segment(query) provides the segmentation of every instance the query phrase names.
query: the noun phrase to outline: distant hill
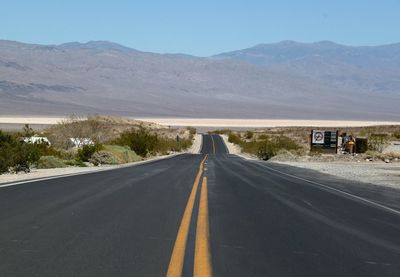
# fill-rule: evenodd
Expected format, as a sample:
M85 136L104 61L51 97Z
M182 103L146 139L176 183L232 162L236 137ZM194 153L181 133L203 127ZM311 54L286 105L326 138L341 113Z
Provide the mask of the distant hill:
M103 41L93 41L86 43L75 42L58 45L39 45L0 40L0 115L63 115L73 113L85 114L94 113L135 116L249 118L280 118L400 120L399 106L400 100L400 45L369 47L350 47L327 42L307 44L288 41L275 44L264 44L251 48L204 58L180 54L161 54L141 52L115 43Z
M300 43L292 41L281 41L283 42L272 44L261 44L254 47L242 50L225 53L214 56L214 58L237 60L261 66L275 71L284 72L313 79L329 86L348 90L363 91L370 91L379 93L400 94L400 43L373 47L369 46L356 47L352 46L345 46L328 41L324 41L313 43Z
M137 51L119 44L107 41L90 41L86 43L74 42L65 43L58 46L59 48L64 49L90 49L104 51L112 50L116 51L127 52Z

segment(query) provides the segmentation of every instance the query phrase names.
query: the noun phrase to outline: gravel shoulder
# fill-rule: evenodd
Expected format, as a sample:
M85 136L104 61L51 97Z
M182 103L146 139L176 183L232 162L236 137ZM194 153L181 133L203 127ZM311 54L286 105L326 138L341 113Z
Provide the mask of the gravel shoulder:
M327 162L317 166L313 163L307 162L301 168L299 163L294 163L262 161L256 161L256 163L264 164L279 171L322 184L372 201L395 209L400 211L400 184L397 180L393 181L392 177L385 177L387 171L396 170L397 166L393 164L386 165L382 163L377 165L371 164L369 166L362 164L354 166L355 163L351 162L343 166L335 165L337 163ZM355 168L353 173L349 170L347 175L340 171L344 166L351 168ZM332 167L336 169L335 176L333 170L327 170L323 171L322 168ZM364 171L375 167L375 171L370 174ZM350 178L345 176L349 175L354 175ZM370 176L369 180L366 176ZM397 170L397 175L400 173Z
M0 184L4 184L31 180L65 175L71 175L81 173L86 173L105 170L107 169L118 168L115 166L100 166L98 167L91 166L87 167L70 167L62 168L40 169L31 169L31 172L27 173L22 172L16 173L9 173L0 175Z
M309 161L305 162L273 161L276 163L288 165L300 168L312 169L319 172L328 174L345 179L355 181L368 183L400 189L400 163L369 162L311 162Z

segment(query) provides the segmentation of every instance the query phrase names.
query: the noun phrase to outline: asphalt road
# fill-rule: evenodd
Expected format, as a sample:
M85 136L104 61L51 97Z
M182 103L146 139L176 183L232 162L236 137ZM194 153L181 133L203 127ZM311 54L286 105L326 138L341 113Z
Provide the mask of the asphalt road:
M142 165L114 170L48 180L0 188L0 276L164 276L168 275L199 276L316 276L400 276L400 213L383 193L378 195L364 194L361 190L342 192L347 183L343 180L311 183L303 179L314 180L313 173L301 170L301 180L287 173L293 174L291 168L260 162L250 161L228 154L222 139L216 135L205 135L201 154L195 155L186 154Z

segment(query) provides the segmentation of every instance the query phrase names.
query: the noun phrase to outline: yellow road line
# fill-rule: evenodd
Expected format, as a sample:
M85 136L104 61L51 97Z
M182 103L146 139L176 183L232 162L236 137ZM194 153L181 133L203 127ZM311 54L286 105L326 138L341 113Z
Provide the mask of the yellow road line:
M195 252L194 269L194 277L212 277L211 257L210 253L209 232L208 207L207 177L203 177L203 180L201 188L200 200L198 217L196 233Z
M208 156L207 154L202 161L200 165L199 170L194 182L193 187L188 200L181 222L177 235L173 250L168 268L167 277L180 277L182 274L185 253L190 224L192 214L196 196L198 185L203 172L204 163Z
M215 145L214 140L212 135L209 136L211 136L213 149L213 154L215 154Z

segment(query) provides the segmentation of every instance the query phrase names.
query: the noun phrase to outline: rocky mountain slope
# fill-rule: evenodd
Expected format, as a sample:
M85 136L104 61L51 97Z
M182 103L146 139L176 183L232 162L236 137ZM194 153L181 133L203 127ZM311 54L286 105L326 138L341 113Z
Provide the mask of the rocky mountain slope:
M315 45L299 54L299 50L287 50L286 54L280 53L288 42L275 45L271 48L260 46L263 54L251 54L254 49L228 53L208 58L201 58L184 55L159 54L142 52L110 42L99 41L84 43L70 43L59 45L36 45L2 40L0 44L0 115L61 115L73 113L85 114L94 113L135 116L250 118L366 119L385 120L399 120L400 84L398 76L399 65L393 57L398 58L398 48L393 46L385 46L392 56L387 62L379 63L369 54L364 54L372 60L370 66L361 64L363 59L354 58L354 62L345 57L339 60L335 53L339 50L314 50L329 47ZM321 54L329 51L333 54Z
M253 64L259 65L272 70L294 74L305 77L310 78L323 83L328 86L357 91L365 90L379 93L394 94L400 94L400 43L388 45L369 47L364 46L360 47L346 46L327 41L312 43L300 43L292 41L283 41L283 42L272 44L261 44L254 47L238 51L224 53L214 56L215 58L244 61Z

